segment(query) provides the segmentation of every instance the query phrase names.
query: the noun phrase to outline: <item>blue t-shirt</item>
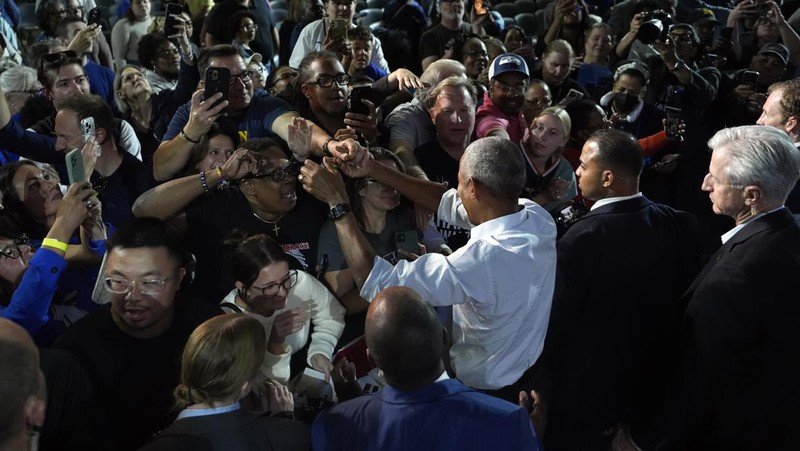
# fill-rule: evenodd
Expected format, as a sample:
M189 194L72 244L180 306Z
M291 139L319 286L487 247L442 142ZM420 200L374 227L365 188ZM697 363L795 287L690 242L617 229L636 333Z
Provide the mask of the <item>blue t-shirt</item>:
M114 73L110 68L96 64L87 58L87 63L84 67L90 83L90 92L102 98L113 110L117 111L114 95L113 85L114 81Z
M221 116L217 120L225 129L228 125L237 130L240 143L252 138L267 137L277 137L272 131L272 125L275 119L284 114L293 110L289 104L278 98L271 96L260 90L256 90L249 106L243 115L237 118L228 118ZM169 141L179 134L182 129L188 122L191 103L190 101L178 108L172 119L166 132L163 137L162 142Z

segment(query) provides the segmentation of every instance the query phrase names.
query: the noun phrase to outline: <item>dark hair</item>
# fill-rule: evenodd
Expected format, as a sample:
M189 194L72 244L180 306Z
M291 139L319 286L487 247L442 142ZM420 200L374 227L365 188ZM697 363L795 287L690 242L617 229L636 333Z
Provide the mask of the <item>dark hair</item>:
M504 42L507 36L510 31L515 30L519 32L522 38L523 38L527 37L525 32L522 28L517 25L508 25L501 33L501 34L499 38L501 42Z
M230 266L234 280L240 282L249 288L257 278L262 268L275 263L282 262L289 264L288 256L274 239L264 234L259 234L247 237L239 232L234 232L225 243L230 260Z
M228 44L222 44L216 45L207 48L202 51L198 59L197 64L198 70L201 78L205 76L206 69L210 66L210 60L214 58L236 56L240 56L238 50L235 46Z
M107 248L107 252L110 253L117 248L125 249L148 248L157 248L164 247L170 256L174 258L181 266L184 262L184 249L175 233L163 220L152 217L144 217L134 219L116 232L108 241Z
M75 52L69 51L61 52L51 53L43 56L40 64L37 68L37 76L40 82L47 90L52 90L57 75L61 68L70 65L77 65L86 77L86 73L82 60Z
M373 35L372 30L368 27L362 26L358 26L348 30L347 34L348 40L353 41L353 40L372 41Z
M39 357L33 346L7 336L0 336L0 360L2 364L0 368L0 397L3 401L3 407L0 411L0 446L4 446L21 431L22 427L20 417L23 413L28 398L37 394L41 389L39 381Z
M632 135L626 132L615 129L603 129L592 134L587 141L591 141L597 144L598 149L595 159L602 167L608 168L624 176L638 177L642 171L643 165L643 161L642 150L638 140Z
M257 153L263 153L272 148L276 148L280 150L285 154L288 155L288 147L283 144L283 141L279 141L268 137L256 138L245 141L239 144L237 148L244 149Z
M65 33L68 26L74 23L85 23L83 19L79 17L75 16L69 16L59 21L56 27L56 36L61 37L62 33ZM65 38L67 36L62 36Z
M700 45L700 39L693 25L686 23L679 23L670 27L670 31L677 29L680 30L686 30L690 36L692 45L696 47Z
M25 233L31 238L36 239L40 239L45 237L49 230L48 226L36 220L27 210L14 189L13 180L16 173L21 167L26 166L38 167L34 162L26 160L12 162L0 167L0 194L2 194L2 202L3 208L0 214L0 230L3 235L9 237L17 237Z
M482 41L480 36L476 34L472 33L461 33L453 39L452 44L452 59L456 61L463 62L463 48L466 42L470 39L474 38Z
M60 103L58 110L68 110L74 112L77 116L78 121L88 117L94 118L96 130L103 128L106 132L106 140L111 139L116 139L117 135L113 112L106 102L96 95L86 94L78 94L69 97ZM103 145L106 141L98 143Z
M250 18L254 24L257 24L257 20L254 14L246 10L242 10L236 12L230 17L228 22L229 32L233 39L238 31L240 26L241 21L245 18Z
M41 95L37 95L29 99L20 110L20 124L22 128L26 129L31 127L41 120L46 118L55 112L52 102L46 97Z
M52 5L63 4L63 0L44 0L35 11L36 15L37 24L40 29L48 36L55 36L55 30L49 29L49 20L48 22L49 11Z
M322 50L324 51L316 51L308 53L301 61L298 67L298 76L296 80L296 87L294 90L294 100L293 104L302 117L311 117L310 105L308 100L302 92L302 87L305 83L309 82L312 75L310 67L314 61L321 60L333 60L340 62L338 56L333 52Z
M287 65L281 65L271 70L265 81L264 89L267 90L271 89L277 82L277 77L280 70L284 68L292 68Z
M214 121L208 133L201 138L200 142L192 147L191 155L182 172L182 177L198 173L196 167L208 154L211 139L217 136L223 135L229 137L232 141L235 149L239 143L239 136L237 132Z
M598 107L597 103L590 99L579 99L568 104L565 108L572 122L571 134L573 135L586 129L589 125L591 113L596 112Z
M416 73L421 73L422 71L418 57L418 52L414 52L418 47L418 42L413 41L405 30L387 29L379 29L374 31L373 35L381 41L381 45L384 56L391 71L399 68L406 67Z
M635 6L632 12L634 15L646 11L652 12L657 10L662 9L658 2L654 0L640 0Z
M142 36L137 47L137 54L140 64L147 69L154 70L154 66L153 62L158 58L158 49L164 44L170 41L159 31L158 31Z
M366 229L365 222L366 218L362 201L359 191L364 188L367 182L366 178L349 178L347 182L346 186L351 204L353 213L356 218L359 225L362 230ZM376 161L385 160L390 160L396 164L400 172L405 173L405 166L396 154L382 147L370 147L369 151Z

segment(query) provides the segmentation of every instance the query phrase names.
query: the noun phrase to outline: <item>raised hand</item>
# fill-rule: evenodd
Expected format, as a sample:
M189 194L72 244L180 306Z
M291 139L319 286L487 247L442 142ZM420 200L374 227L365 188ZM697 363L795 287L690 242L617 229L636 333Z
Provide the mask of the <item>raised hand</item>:
M207 134L211 127L223 110L229 104L227 100L221 102L215 106L213 105L222 98L222 93L217 93L207 99L204 99L204 90L200 89L193 94L191 101L189 120L183 130L188 135L194 140L198 140Z
M288 126L288 146L293 153L302 157L306 157L311 154L312 140L312 127L311 122L299 116L293 118L291 123Z
M287 310L276 315L269 337L269 344L274 345L282 345L287 337L301 330L306 324L309 318L307 310L301 306L296 308Z
M266 387L267 407L272 416L284 413L293 413L294 409L294 404L293 395L286 386L272 379L267 379L265 382Z
M336 168L333 159L326 156L323 160L324 165L320 165L310 160L306 160L303 167L301 167L298 179L306 191L319 200L331 206L348 202L348 199L343 179L341 175Z

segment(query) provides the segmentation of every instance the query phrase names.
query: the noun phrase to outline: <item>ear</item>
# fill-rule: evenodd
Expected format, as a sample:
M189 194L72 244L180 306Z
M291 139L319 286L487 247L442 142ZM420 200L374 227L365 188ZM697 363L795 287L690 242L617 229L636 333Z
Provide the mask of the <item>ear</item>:
M101 145L105 143L108 136L108 135L105 128L97 128L95 132L95 138L97 143Z
M26 422L29 428L39 428L44 424L46 412L46 392L45 381L43 373L40 370L38 376L39 393L29 396L25 403L24 411Z
M742 196L743 194L745 205L749 206L756 205L760 202L761 194L760 187L752 185L744 188Z
M244 284L239 281L236 281L235 283L235 287L237 291L243 291L245 288Z
M800 122L796 116L789 116L784 126L787 132L791 134L800 134Z
M467 185L466 190L469 195L471 199L476 199L479 197L478 194L478 183L471 177L469 177L467 181Z
M239 182L240 190L242 191L249 197L254 195L254 189L250 181L251 180L245 180Z
M601 178L602 183L603 187L607 188L611 186L614 182L615 178L613 172L608 170L604 171L603 172Z
M268 93L272 96L274 97L277 93L277 91L273 88L269 88Z
M183 279L186 274L186 268L182 266L178 269L177 279L176 292L180 287Z

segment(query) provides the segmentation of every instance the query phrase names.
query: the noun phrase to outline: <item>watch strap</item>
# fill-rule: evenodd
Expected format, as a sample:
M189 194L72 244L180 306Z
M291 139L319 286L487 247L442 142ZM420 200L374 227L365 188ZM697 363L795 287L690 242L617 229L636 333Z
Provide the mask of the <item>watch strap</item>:
M330 209L329 215L329 219L333 221L340 219L344 216L351 211L351 206L347 203L339 203Z

